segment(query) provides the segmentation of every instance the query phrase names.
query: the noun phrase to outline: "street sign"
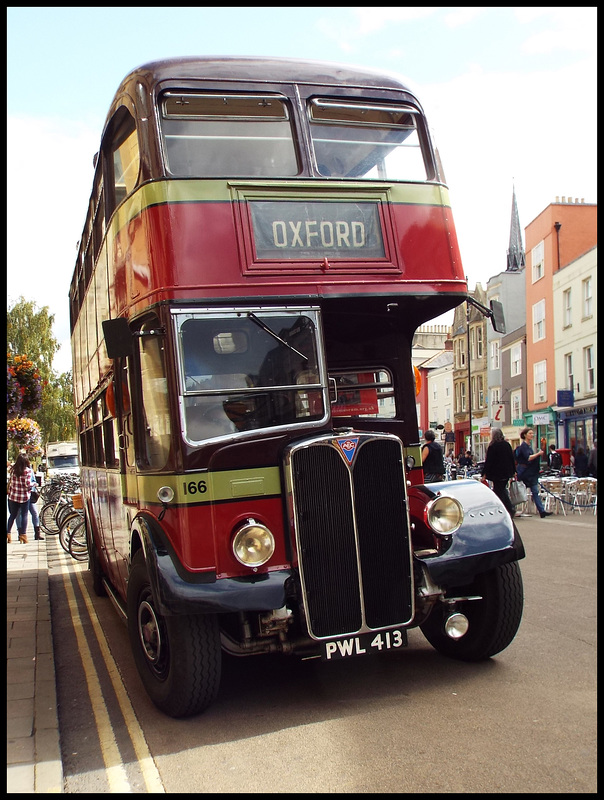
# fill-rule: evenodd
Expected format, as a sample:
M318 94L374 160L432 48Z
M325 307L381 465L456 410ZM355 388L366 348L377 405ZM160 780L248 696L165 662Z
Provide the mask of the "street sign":
M505 422L504 411L504 404L494 404L492 407L492 415L493 423L497 424L501 424Z
M574 407L574 390L557 390L557 405L563 407Z

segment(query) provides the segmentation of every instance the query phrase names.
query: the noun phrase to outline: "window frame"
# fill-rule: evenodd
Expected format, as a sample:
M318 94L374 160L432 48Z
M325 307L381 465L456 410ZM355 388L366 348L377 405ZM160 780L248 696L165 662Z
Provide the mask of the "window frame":
M545 300L543 297L532 306L532 322L533 344L546 338L546 315Z
M544 267L544 242L542 239L531 251L531 275L533 284L544 277L545 272Z
M547 362L545 359L538 362L535 362L533 366L533 384L534 400L535 404L547 402Z

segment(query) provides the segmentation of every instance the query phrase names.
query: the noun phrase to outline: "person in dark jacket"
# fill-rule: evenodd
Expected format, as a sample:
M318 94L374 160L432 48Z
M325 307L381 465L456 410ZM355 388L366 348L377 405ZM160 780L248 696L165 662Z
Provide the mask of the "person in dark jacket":
M594 439L593 446L589 453L588 462L588 474L589 476L597 478L597 441L598 440Z
M435 440L435 435L433 430L427 429L424 435L426 442L422 448L422 464L424 472L424 479L426 483L444 481L445 467L443 453L441 446Z
M514 455L511 445L505 439L503 433L499 428L493 428L491 438L491 442L487 450L482 472L482 476L492 482L494 492L501 500L513 519L515 510L510 498L507 487L509 479L515 476L516 470Z
M541 456L545 454L541 449L534 453L532 447L532 440L534 436L534 432L532 428L526 427L521 430L520 435L522 442L515 452L517 463L517 477L530 489L534 503L538 511L541 518L549 517L553 512L546 512L539 496L539 479L540 460Z
M575 475L578 477L586 477L588 474L588 457L583 448L579 447L577 450L575 458Z
M473 461L471 451L467 450L465 454L461 454L459 460L459 466L462 468L466 467L470 469L473 465Z

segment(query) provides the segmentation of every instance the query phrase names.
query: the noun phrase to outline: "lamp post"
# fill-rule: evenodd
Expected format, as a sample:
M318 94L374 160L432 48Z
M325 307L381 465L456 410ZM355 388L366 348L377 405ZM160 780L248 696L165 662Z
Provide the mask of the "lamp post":
M495 331L504 334L506 333L506 328L502 303L497 300L490 300L490 309L485 307L474 298L468 294L466 300L467 351L468 383L469 434L469 449L472 450L472 407L471 384L470 345L470 305L476 307L484 316L488 316L491 320Z

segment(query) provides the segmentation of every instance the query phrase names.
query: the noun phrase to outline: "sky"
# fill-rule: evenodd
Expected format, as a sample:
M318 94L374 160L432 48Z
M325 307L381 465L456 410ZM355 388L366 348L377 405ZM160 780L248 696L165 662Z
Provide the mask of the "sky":
M403 76L419 96L443 163L469 289L506 269L513 194L515 189L522 230L559 196L596 203L596 7L461 7L7 7L7 308L22 296L54 315L53 333L61 345L53 365L59 373L70 369L68 292L92 186L93 164L108 108L123 77L139 64L163 58L196 55L245 55L329 61L366 67Z

